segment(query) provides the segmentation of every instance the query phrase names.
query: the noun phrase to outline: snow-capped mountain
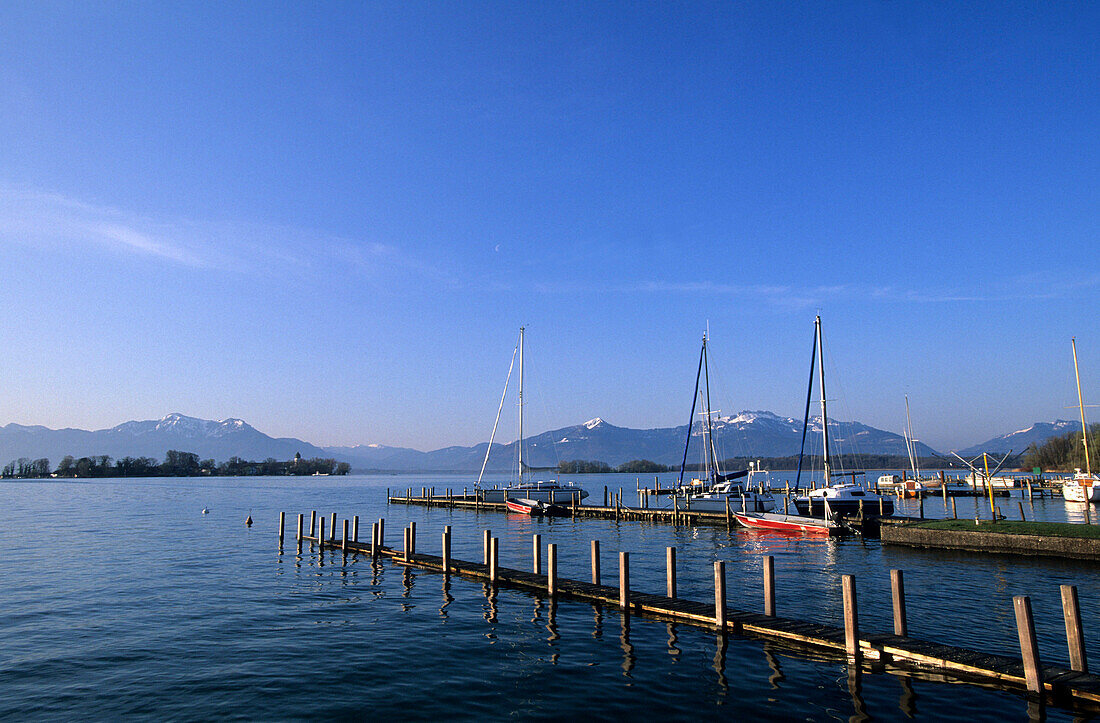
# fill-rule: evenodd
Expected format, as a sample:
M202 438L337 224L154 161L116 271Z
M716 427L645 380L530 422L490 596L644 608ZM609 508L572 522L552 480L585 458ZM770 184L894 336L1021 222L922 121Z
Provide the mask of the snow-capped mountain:
M224 461L234 456L252 460L262 460L270 457L280 460L291 459L297 452L307 458L328 456L323 449L295 438L272 438L238 419L228 419L220 421L205 420L174 413L158 420L130 421L108 429L90 431L70 428L54 430L41 426L7 425L0 428L0 460L7 461L21 457L36 458L47 457L54 467L67 454L75 457L105 455L118 459L122 457L151 457L161 461L169 449L196 453L203 459L209 458Z
M1004 454L1010 451L1017 452L1023 452L1032 443L1040 444L1051 437L1060 436L1073 431L1080 431L1080 422L1065 420L1057 420L1053 422L1037 422L1026 428L995 437L982 443L969 447L958 452L962 456L966 457L980 454L984 452Z

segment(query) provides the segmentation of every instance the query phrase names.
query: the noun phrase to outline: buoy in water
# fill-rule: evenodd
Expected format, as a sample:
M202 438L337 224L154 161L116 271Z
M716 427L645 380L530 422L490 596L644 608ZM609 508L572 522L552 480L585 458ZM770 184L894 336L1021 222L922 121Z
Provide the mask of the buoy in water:
M246 519L245 523L247 527L251 527L253 523L251 516L249 515Z
M209 509L205 507L204 507L201 512L201 514L205 514L204 515L209 513Z

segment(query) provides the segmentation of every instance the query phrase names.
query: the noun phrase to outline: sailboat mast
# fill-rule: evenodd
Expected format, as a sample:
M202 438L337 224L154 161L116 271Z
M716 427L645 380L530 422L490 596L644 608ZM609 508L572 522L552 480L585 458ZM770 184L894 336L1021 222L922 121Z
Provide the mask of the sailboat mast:
M915 443L913 437L908 398L905 394L906 415L907 421L907 434L906 439L907 451L910 459L911 467L913 472L914 480L918 478L916 463Z
M686 460L692 431L694 423L694 412L699 393L699 385L703 364L703 350L701 350L697 372L696 380L692 398L692 404L684 450L677 486L678 488L682 486L684 474L686 466ZM705 344L705 335L704 337L704 346Z
M704 368L706 419L706 424L708 444L704 454L708 455L711 463L708 465L715 475L721 474L718 463L714 440L709 389L709 358L707 354L707 337L704 336L703 346ZM708 480L713 480L708 470Z
M817 337L819 364L819 380L821 395L820 401L822 420L823 450L824 483L827 487L831 482L829 439L827 425L827 414L823 344L820 315L815 317L815 333Z
M523 478L523 408L524 404L523 400L524 384L524 335L525 327L520 327L519 350L520 373L519 396L519 420L518 445L519 479L522 484Z
M1086 472L1091 478L1091 469L1088 445L1088 433L1083 403L1075 341L1075 336L1071 340L1073 352L1076 384L1079 401L1079 407L1082 426L1084 450L1085 454Z

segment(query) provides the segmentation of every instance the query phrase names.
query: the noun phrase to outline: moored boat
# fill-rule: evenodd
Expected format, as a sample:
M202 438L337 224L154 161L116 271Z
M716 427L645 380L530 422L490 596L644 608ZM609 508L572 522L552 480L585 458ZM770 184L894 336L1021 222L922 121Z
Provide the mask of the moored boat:
M1100 501L1100 478L1091 472L1091 462L1089 452L1088 430L1085 415L1076 350L1075 337L1072 342L1075 374L1079 403L1080 415L1082 427L1082 440L1084 448L1085 471L1076 468L1074 478L1063 483L1062 488L1062 493L1065 500L1077 502L1093 502Z
M830 519L762 512L732 512L734 518L743 526L750 529L790 533L821 535L830 535L839 533L841 529L837 523Z
M568 516L570 513L569 509L561 505L555 504L550 504L544 501L527 498L509 498L504 501L508 511L531 516Z

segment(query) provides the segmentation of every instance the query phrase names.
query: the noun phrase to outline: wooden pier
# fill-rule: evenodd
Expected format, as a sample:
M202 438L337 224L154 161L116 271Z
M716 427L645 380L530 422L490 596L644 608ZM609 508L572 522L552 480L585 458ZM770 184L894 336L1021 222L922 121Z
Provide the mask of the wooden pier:
M299 514L296 541L299 552L305 543L343 555L366 555L376 559L387 558L394 564L452 575L565 600L578 600L619 609L625 613L713 629L720 633L762 639L847 659L851 675L866 667L878 671L888 666L921 675L931 673L966 682L1025 693L1032 702L1041 705L1049 702L1091 712L1100 712L1100 677L1088 673L1076 587L1067 585L1062 588L1063 605L1072 670L1040 663L1029 599L1025 595L1013 598L1021 647L1021 659L913 639L905 635L908 625L901 571L891 571L895 634L872 633L859 629L855 577L843 575L844 628L777 616L773 558L763 558L764 613L756 613L730 608L726 603L725 562L715 562L715 599L712 604L676 598L676 548L666 548L667 588L665 596L631 589L628 552L619 552L618 586L601 584L599 541L591 543L592 582L557 577L557 544L547 544L544 569L540 535L534 535L533 572L500 566L498 540L484 530L482 563L457 560L451 556L451 527L443 529L440 556L416 551L416 522L404 529L401 549L383 545L385 519L372 524L370 543L350 538L346 520L340 538L326 536L323 515L307 530L303 528L303 517ZM280 514L279 545L283 548L284 518ZM358 532L358 517L352 529Z

